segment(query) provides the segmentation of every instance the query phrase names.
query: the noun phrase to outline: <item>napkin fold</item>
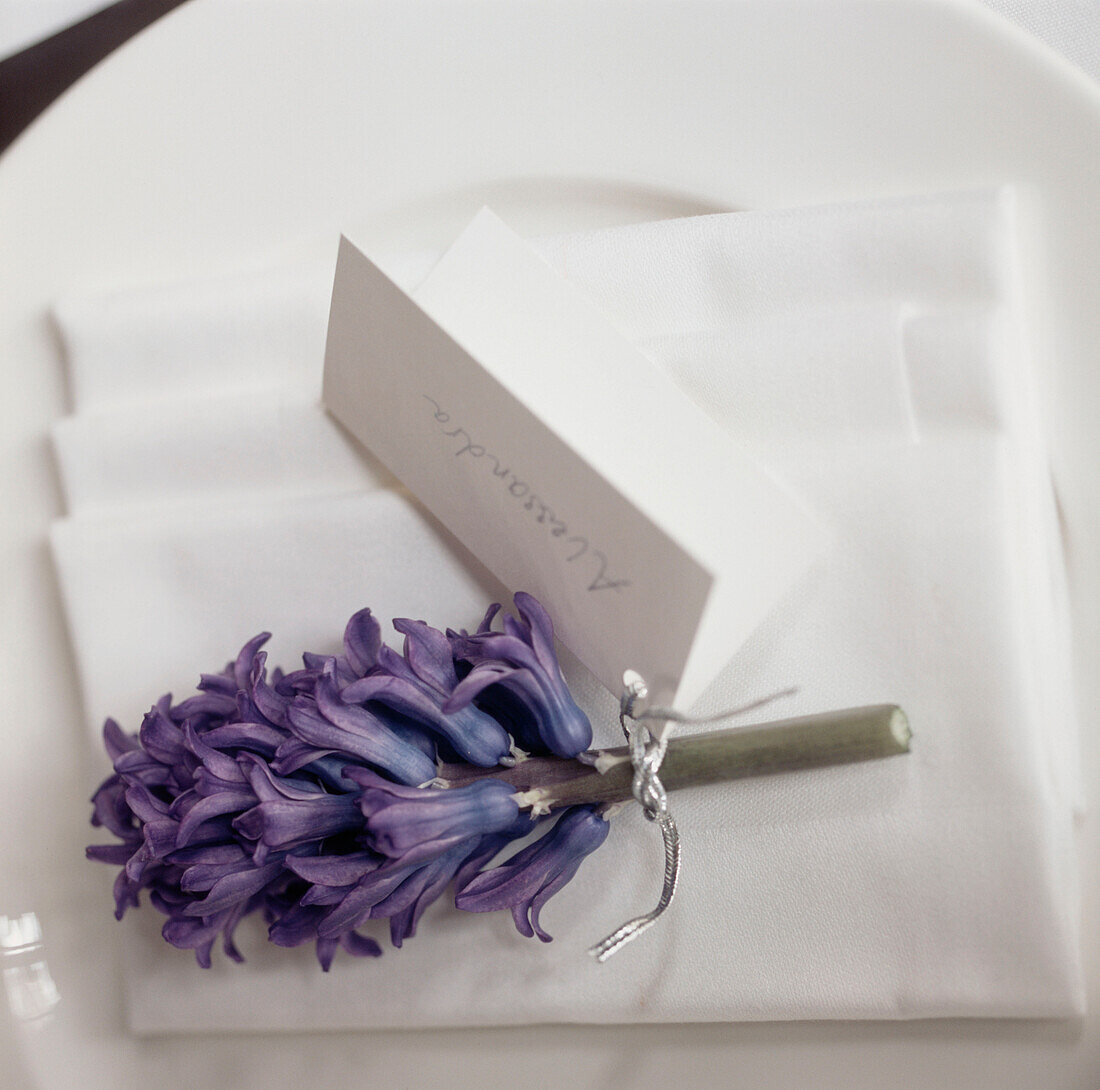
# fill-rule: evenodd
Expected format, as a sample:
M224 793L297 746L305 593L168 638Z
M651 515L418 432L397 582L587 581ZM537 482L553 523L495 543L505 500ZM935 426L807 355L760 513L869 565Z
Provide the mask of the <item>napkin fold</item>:
M274 388L245 394L191 395L164 402L152 410L148 404L129 405L111 410L78 413L58 420L51 433L67 509L71 514L108 513L122 508L187 500L205 504L236 495L282 497L392 487L397 483L390 473L332 422L315 398L303 398L297 391Z
M151 408L147 402L81 412L57 420L51 435L69 513L84 514L125 505L212 498L231 492L328 492L393 485L393 477L377 460L346 436L313 396L306 396L297 381L281 382L240 394L231 390L239 377L222 368L229 392L203 391L204 371L190 376L194 387L175 374L182 395ZM769 315L757 321L737 320L719 329L672 333L643 339L639 346L694 398L744 441L790 434L819 437L823 442L861 442L868 433L894 435L901 441L915 441L916 430L901 344L902 317L897 307L879 305ZM774 361L802 356L804 366L795 373L774 367ZM756 372L770 376L766 383L745 379ZM186 343L188 331L168 329Z
M630 811L618 818L600 857L547 906L543 919L558 941L547 947L520 938L506 916L466 916L437 903L413 940L377 963L338 963L323 977L305 952L269 949L258 932L245 937L249 965L200 972L158 938L155 913L140 911L124 922L129 1019L136 1032L350 1028L534 1022L1065 1015L1080 1012L1072 811L1077 798L1063 569L1036 406L1018 336L1019 284L1012 196L984 193L825 208L701 217L537 241L543 256L580 286L704 408L794 484L841 531L837 549L760 628L696 706L701 714L795 683L800 691L776 716L891 700L905 706L916 732L909 758L677 793L673 800L687 858L677 904L657 929L603 967L582 956L585 946L656 898L660 850L651 827ZM238 294L230 282L58 307L79 412L54 435L73 514L53 527L53 544L90 717L115 714L131 727L155 696L221 664L252 633L273 629L272 660L292 666L300 650L335 650L345 617L360 605L456 627L472 622L501 588L367 459L358 464L308 393L319 375L323 314L314 268L251 279ZM573 662L568 677L604 744L614 744L614 700ZM263 322L275 312L294 315L301 360ZM219 366L196 359L218 340ZM217 387L209 412L193 399Z
M61 299L52 312L65 352L71 398L78 412L176 397L183 393L249 392L258 387L295 387L310 397L319 397L321 376L315 362L323 357L328 299L331 289L331 268L325 263L310 262L229 276L97 296Z

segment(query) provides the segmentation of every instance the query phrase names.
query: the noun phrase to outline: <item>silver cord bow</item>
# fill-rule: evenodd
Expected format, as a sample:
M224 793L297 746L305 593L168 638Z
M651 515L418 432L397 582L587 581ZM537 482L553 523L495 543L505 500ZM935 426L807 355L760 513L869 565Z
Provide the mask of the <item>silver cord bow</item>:
M627 671L621 696L619 720L629 745L631 762L634 770L632 793L642 808L646 818L657 823L662 835L665 856L664 881L660 898L654 910L626 922L588 951L601 963L650 927L671 904L677 885L680 862L680 843L677 827L668 809L667 795L658 775L667 748L669 719L663 720L666 729L650 727L650 721L656 716L634 714L636 703L649 695L644 680L635 672Z
M637 712L636 705L649 695L645 680L633 670L624 673L619 720L628 742L633 772L632 793L647 819L656 823L661 831L664 850L664 877L661 895L654 909L624 923L588 951L600 964L654 924L671 904L677 888L681 857L679 832L668 808L667 794L658 775L667 747L673 724L701 724L725 719L757 709L781 697L793 694L795 689L787 689L740 707L707 717L690 717L666 708L649 708Z

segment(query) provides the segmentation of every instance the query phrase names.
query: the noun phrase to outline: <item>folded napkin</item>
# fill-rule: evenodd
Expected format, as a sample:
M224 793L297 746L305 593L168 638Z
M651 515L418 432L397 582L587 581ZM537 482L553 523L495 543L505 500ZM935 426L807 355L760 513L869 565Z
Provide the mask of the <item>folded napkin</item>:
M274 384L244 393L202 391L203 372L191 375L186 394L157 404L128 403L116 408L79 412L56 422L52 437L69 513L100 513L123 506L185 499L206 500L232 493L319 493L393 485L392 475L341 431L314 397L305 396L298 383ZM901 350L901 320L897 307L881 306L778 314L700 332L673 332L641 341L642 349L744 441L796 431L803 436L821 434L823 442L862 441L869 431L914 438L915 430ZM746 397L741 375L769 370L774 381L752 387L752 397ZM776 373L772 361L801 355L805 366L796 374ZM233 384L236 376L223 367L222 378ZM188 332L169 328L185 343ZM183 368L174 372L182 391ZM182 355L183 343L172 347Z
M152 410L148 404L129 405L109 411L82 412L61 419L53 427L52 438L68 512L72 514L106 513L121 508L186 500L206 504L219 498L304 495L394 486L394 477L334 424L314 398L303 398L296 391L272 388L247 394L195 395L165 401Z
M437 903L407 946L375 963L339 962L323 977L305 950L283 951L242 933L249 966L218 965L202 974L158 937L159 918L147 910L126 918L128 1012L135 1031L318 1029L534 1022L1065 1015L1081 1010L1072 841L1073 769L1060 564L1043 454L1013 320L1017 306L1012 201L1001 193L771 213L742 213L595 232L540 243L544 255L581 286L710 412L786 476L839 531L838 547L758 631L696 706L705 713L793 683L801 688L775 715L894 700L908 710L917 736L909 758L683 792L672 801L684 838L685 868L675 908L640 942L601 967L583 955L584 946L655 900L660 870L658 838L637 811L620 815L602 852L543 912L554 945L524 941L505 915L466 916ZM185 472L156 506L140 473L116 490L110 473L69 488L85 509L55 525L53 542L90 713L117 713L129 726L163 688L182 689L259 628L274 628L272 662L336 647L344 616L360 605L443 624L467 625L498 590L470 556L371 471L344 493L306 496L299 466L269 473L258 496L252 469L238 495L209 459L202 498L188 496ZM90 303L58 310L78 389L99 391L58 440L61 462L96 448L125 463L126 439L94 437L110 412L121 423L137 404L141 362L118 327L113 352L127 381L111 386L109 345L78 358L104 331ZM188 305L186 324L162 310L158 317L176 396L197 394L210 375L188 369L187 340L206 345L201 306ZM604 745L615 742L614 699L573 663L567 672ZM215 317L268 309L254 286L233 308L227 286L191 297L219 299ZM286 361L266 377L276 403L306 386ZM232 399L234 359L224 358L218 388ZM156 429L145 429L132 451L157 451ZM263 345L240 372L258 383ZM156 374L148 401L167 400L165 376ZM114 308L142 314L140 298ZM93 402L102 421L80 420Z
M64 343L72 401L79 411L153 401L189 392L249 392L259 386L293 386L310 396L319 396L321 377L315 362L323 357L328 299L331 289L331 268L322 263L306 263L236 276L87 298L69 298L55 304L54 318Z

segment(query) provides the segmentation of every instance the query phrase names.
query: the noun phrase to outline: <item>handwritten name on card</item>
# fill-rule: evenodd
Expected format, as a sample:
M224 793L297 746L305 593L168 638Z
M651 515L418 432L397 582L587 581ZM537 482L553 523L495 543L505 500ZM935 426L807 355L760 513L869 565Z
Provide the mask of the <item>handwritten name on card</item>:
M548 605L561 640L616 694L625 668L642 672L660 698L689 701L701 691L819 550L824 536L798 500L745 453L659 369L624 339L605 317L487 209L477 216L413 295L406 294L346 238L340 244L326 349L324 399L329 411L389 468L475 556L511 590L529 590Z

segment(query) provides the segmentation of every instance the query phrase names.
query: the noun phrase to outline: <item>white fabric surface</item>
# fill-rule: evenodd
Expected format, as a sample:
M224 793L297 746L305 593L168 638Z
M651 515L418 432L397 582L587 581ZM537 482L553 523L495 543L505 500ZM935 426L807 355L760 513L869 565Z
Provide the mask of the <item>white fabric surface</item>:
M1100 5L1094 0L981 0L986 6L1014 23L1076 66L1095 81L1100 81Z
M232 370L221 370L230 392L191 392L151 409L147 402L82 412L59 419L52 432L68 512L81 515L129 504L212 498L232 492L331 492L393 484L392 474L334 425L315 397L305 396L296 382L244 394L231 392L236 380ZM897 308L883 306L785 313L692 333L670 333L640 341L647 354L669 370L690 395L722 415L722 422L741 437L768 436L795 428L834 441L860 441L869 430L916 437L900 337L901 319ZM758 369L770 371L772 380L749 400L741 396L740 375ZM805 365L793 375L774 368L773 361L801 353ZM105 328L95 354L105 363L115 334ZM169 342L186 342L188 333L179 327ZM87 323L73 338L88 343ZM68 335L73 320L66 315L63 325ZM324 321L319 308L313 320Z
M839 548L758 631L697 706L710 711L795 682L801 689L776 715L895 700L908 710L917 736L910 757L687 792L673 800L686 852L680 900L658 928L603 967L583 956L584 946L655 899L660 869L657 836L634 812L621 815L600 855L547 908L543 920L559 940L547 947L519 938L506 916L469 917L437 904L405 948L373 963L340 962L324 977L305 951L272 950L254 933L246 969L222 964L203 974L158 938L155 912L127 918L129 1018L137 1032L592 1021L1067 1015L1081 1010L1071 812L1076 795L1059 557L1043 454L1014 316L1018 305L1011 201L1007 195L978 194L823 209L716 216L604 231L540 243L544 253L657 357L718 421L735 428L841 530ZM206 472L211 498L186 497L186 472L153 505L140 467L171 465L170 451L186 448L166 398L203 391L212 371L188 366L188 344L211 346L202 311L175 288L184 322L163 302L146 323L143 298L115 299L110 323L92 301L58 309L75 379L82 411L57 436L77 514L57 524L52 538L91 716L112 712L131 725L155 696L222 662L256 629L274 628L273 662L336 646L344 616L359 606L459 625L470 623L494 588L478 567L373 476L339 495L301 495L308 474L268 465L236 494L207 455L184 463ZM248 399L231 397L263 373L264 333L253 352L243 333L217 369L227 418L248 419ZM131 416L147 387L166 427L134 429L129 484L98 470L79 481L73 464L87 454L124 466L126 443L107 423ZM255 284L236 301L226 284L190 296L217 300L215 328L231 313L242 331L271 310ZM574 666L569 673L605 744L615 742L613 699ZM267 399L299 406L310 368L283 355ZM317 297L311 292L282 343L310 344ZM159 355L143 354L155 331ZM128 320L144 332L128 342Z
M79 413L57 421L52 436L68 512L79 514L147 503L152 504L188 499L204 503L238 494L259 495L334 492L394 485L394 477L329 419L315 399L305 400L287 392L263 390L246 395L194 396L176 399L158 412L140 404L109 411Z
M304 397L319 397L321 376L315 364L323 356L328 298L332 287L329 266L313 263L191 283L160 286L146 290L92 298L75 297L58 302L54 315L64 341L72 399L78 411L138 404L194 393L250 393L258 388L283 387L298 390Z

